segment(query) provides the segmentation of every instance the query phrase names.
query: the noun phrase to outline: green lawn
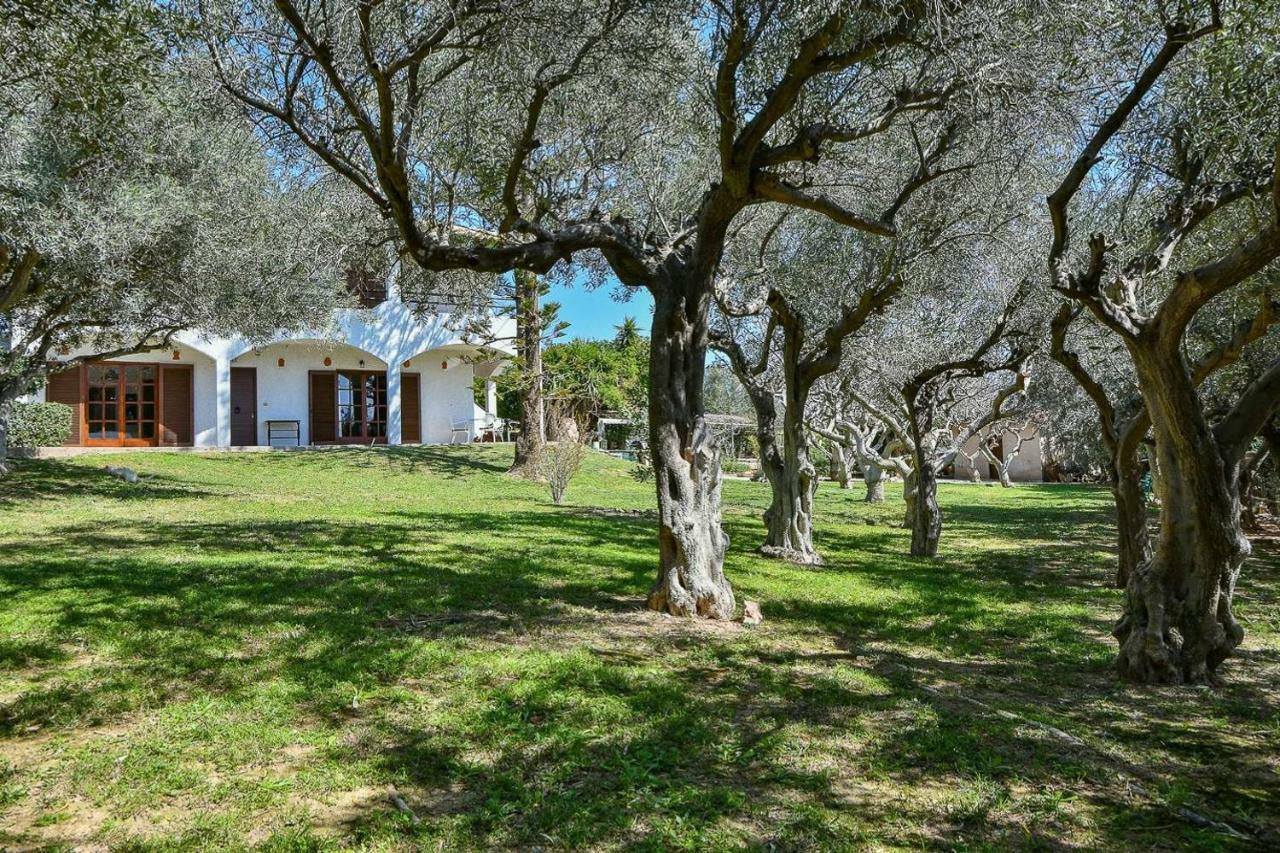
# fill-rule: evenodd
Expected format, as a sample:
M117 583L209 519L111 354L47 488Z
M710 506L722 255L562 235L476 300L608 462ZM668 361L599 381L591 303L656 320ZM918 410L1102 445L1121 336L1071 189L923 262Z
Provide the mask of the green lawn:
M1109 671L1120 593L1110 588L1108 494L1084 487L942 485L946 527L938 560L908 559L899 490L874 509L826 484L819 492L819 543L828 565L808 570L755 557L766 489L740 480L725 484L728 571L741 597L761 601L767 622L756 628L670 619L641 609L655 558L652 486L635 480L631 465L592 454L565 507L552 507L542 487L503 475L509 448L432 448L285 454L140 454L126 457L150 481L131 487L100 472L108 457L21 463L0 489L0 848L41 846L458 849L522 848L753 849L1243 849L1274 846L1280 818L1280 559L1262 544L1244 571L1237 608L1248 637L1221 690L1145 689L1116 684ZM1251 834L1242 841L1178 816L1185 807ZM390 785L418 820L389 804Z

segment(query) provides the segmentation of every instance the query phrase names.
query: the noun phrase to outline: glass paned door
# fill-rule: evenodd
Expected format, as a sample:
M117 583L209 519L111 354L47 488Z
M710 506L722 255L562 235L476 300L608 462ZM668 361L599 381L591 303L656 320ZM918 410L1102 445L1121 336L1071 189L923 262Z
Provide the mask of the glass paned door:
M125 438L151 441L156 435L156 368L150 365L124 367L123 406L123 433Z
M386 430L387 412L387 390L386 375L383 373L365 374L364 381L365 428L365 438L385 438L387 434Z
M87 373L87 403L86 416L89 440L114 441L120 439L119 412L121 374L118 367L106 365L89 365Z
M337 371L337 400L338 434L340 438L359 438L363 435L362 418L363 413L359 398L359 390L362 385L359 372Z
M382 372L340 371L336 375L336 402L339 440L355 441L386 438L387 433L387 391L386 374Z
M157 436L157 371L154 365L95 364L87 367L86 415L87 437L90 442L124 445L132 444L149 445L154 444Z

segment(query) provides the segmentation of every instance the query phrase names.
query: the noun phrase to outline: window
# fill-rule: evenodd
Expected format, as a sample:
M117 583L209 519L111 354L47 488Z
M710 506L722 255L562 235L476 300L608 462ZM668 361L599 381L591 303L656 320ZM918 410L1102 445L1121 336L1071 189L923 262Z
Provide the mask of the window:
M88 390L86 419L88 423L88 438L96 440L114 440L119 438L119 398L120 371L117 367L102 365L90 365L88 369Z
M385 281L370 273L353 269L348 269L346 279L347 289L357 300L361 307L368 308L373 308L387 300L387 290Z
M156 371L154 365L126 366L124 370L123 413L124 437L136 439L153 439L156 434Z

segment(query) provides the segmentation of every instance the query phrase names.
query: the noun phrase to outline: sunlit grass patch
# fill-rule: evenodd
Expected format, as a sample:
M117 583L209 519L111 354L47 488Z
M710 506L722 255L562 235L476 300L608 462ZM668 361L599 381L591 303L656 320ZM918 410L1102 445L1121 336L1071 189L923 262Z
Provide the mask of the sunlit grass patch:
M898 485L881 505L862 504L860 490L819 489L818 541L826 565L804 569L756 555L767 489L738 479L725 482L728 571L739 596L763 602L766 622L758 628L686 623L642 609L656 561L652 485L636 481L628 464L592 454L563 507L552 506L543 486L505 476L507 449L458 447L287 454L146 454L127 458L153 481L130 489L97 471L104 458L21 463L0 500L0 845L438 848L1006 848L1230 845L1225 837L1180 821L1170 809L1184 805L1261 829L1277 825L1277 624L1267 616L1276 600L1277 561L1263 548L1241 582L1246 654L1226 667L1231 685L1213 693L1121 687L1110 676L1110 629L1121 595L1111 587L1107 493L1082 486L940 487L946 525L938 560L909 559ZM1130 791L1133 768L1149 768L1146 799ZM1066 746L1037 723L1065 729L1086 746ZM414 815L392 806L391 788Z

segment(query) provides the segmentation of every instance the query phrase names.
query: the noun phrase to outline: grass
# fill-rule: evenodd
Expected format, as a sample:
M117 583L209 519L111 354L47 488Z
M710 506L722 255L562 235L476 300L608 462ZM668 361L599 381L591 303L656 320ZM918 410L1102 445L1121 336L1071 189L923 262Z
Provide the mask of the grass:
M430 447L298 454L130 455L148 482L131 487L100 472L107 457L22 462L0 490L0 847L461 849L1244 849L1271 846L1280 827L1280 560L1260 545L1237 594L1247 643L1220 690L1146 689L1118 684L1109 673L1119 593L1112 589L1107 493L1086 487L942 485L947 526L938 560L909 559L898 490L876 508L826 485L818 493L821 570L800 568L755 557L766 490L743 480L725 483L728 570L740 597L762 601L766 622L757 628L684 622L642 610L655 558L652 485L635 481L630 464L592 454L563 507L552 507L543 487L504 476L507 449ZM1240 841L1177 816L1181 807L1227 822L1252 836ZM389 785L414 814L391 807Z

